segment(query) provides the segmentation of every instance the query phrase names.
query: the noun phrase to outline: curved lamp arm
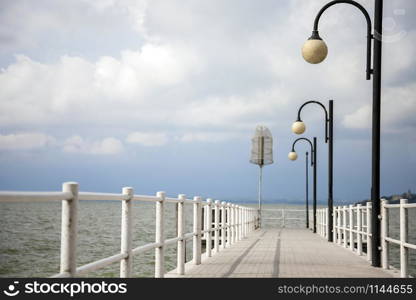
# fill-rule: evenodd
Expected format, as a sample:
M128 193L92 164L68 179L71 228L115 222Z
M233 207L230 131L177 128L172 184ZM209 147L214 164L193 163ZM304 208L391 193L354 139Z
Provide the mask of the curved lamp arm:
M374 38L371 32L372 30L372 26L371 19L368 13L364 7L360 4L354 1L350 0L335 0L328 3L324 6L320 10L315 18L313 30L312 34L312 38L321 39L319 35L318 25L320 18L324 11L333 5L343 3L352 5L358 8L364 15L366 19L367 23L367 60L366 79L370 81L371 74L373 74L373 71L371 67L371 39Z
M306 141L310 144L311 150L311 166L315 165L314 164L314 154L313 156L314 150L313 145L311 141L309 139L301 137L301 138L296 139L293 143L292 146L292 152L295 152L295 146L298 141L302 140Z
M301 105L298 111L297 121L302 121L301 116L301 112L303 108L307 105L312 103L317 104L322 107L325 113L325 143L327 143L329 139L328 131L328 127L329 119L328 112L326 108L321 102L311 100L313 101L308 101Z

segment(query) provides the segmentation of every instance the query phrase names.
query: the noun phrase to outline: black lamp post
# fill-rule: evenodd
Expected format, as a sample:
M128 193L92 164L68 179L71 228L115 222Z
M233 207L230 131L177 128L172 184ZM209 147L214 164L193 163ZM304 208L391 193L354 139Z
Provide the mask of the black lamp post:
M309 186L308 188L309 183L308 166L308 151L306 151L305 156L305 173L306 177L305 182L305 200L306 220L306 227L308 230L309 226ZM312 160L311 163L312 165Z
M331 242L333 241L333 220L332 216L333 212L333 100L329 100L329 113L326 108L321 102L317 101L308 101L301 105L298 111L297 121L292 125L292 131L297 134L301 134L305 132L306 128L304 123L301 118L301 112L304 107L309 104L317 104L322 107L325 113L325 143L328 143L328 207L328 241Z
M383 7L383 0L375 0L374 15L374 24L373 33L371 32L372 28L371 18L365 8L357 2L350 0L336 0L328 3L319 11L315 19L312 35L303 47L302 54L306 61L314 64L319 63L324 60L327 54L327 47L325 43L319 35L318 26L320 17L326 9L336 4L343 3L353 5L363 13L367 23L367 46L366 79L369 80L373 74L373 93L372 116L372 181L371 188L372 210L372 247L371 251L372 255L372 265L376 267L381 267L380 249L381 245L380 232L380 135L381 96L381 67L382 45L382 29ZM371 42L373 39L373 70L371 67Z
M298 156L295 150L295 146L297 142L302 140L306 141L310 144L311 150L311 166L313 166L313 223L313 232L316 233L316 216L317 196L317 192L316 194L317 188L317 162L316 155L317 151L316 140L316 137L313 138L313 144L309 139L305 138L299 138L294 141L292 145L292 151L288 154L288 158L293 161L296 160ZM309 226L309 219L308 196L308 161L306 161L306 223L307 229ZM306 152L306 160L308 156L308 152Z

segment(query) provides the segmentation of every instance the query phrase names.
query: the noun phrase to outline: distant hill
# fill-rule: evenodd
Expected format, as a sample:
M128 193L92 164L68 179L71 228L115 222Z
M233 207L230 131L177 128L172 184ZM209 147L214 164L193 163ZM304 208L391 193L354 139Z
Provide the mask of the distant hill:
M409 191L405 193L388 196L383 196L380 198L388 200L392 204L400 203L400 199L408 199L408 202L411 203L416 203L416 194L411 193L410 189ZM367 204L365 203L371 200L369 199L367 199L357 203L360 203L364 205Z

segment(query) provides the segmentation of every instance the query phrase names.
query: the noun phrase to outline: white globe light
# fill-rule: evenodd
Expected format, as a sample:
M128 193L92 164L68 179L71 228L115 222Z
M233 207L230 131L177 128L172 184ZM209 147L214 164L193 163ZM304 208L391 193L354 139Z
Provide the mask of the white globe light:
M302 55L305 60L309 63L313 64L317 64L321 62L326 58L328 53L328 49L326 43L321 39L308 39L305 43L302 48Z
M301 121L297 121L293 123L292 128L292 132L296 134L303 134L305 132L306 128L305 124L303 124L305 123Z
M288 157L289 159L293 161L297 159L298 156L297 153L292 151L293 152L289 152Z

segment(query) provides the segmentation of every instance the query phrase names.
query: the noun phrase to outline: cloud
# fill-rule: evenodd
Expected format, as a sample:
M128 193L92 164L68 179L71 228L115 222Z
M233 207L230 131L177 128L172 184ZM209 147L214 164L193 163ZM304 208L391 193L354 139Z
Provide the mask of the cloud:
M167 45L160 45L146 44L138 51L126 50L122 51L120 60L110 57L102 57L97 61L94 72L93 86L105 97L112 97L124 100L144 101L144 96L155 90L174 85L183 81L199 65L190 52L186 53L186 49L180 49Z
M63 147L63 152L76 153L94 154L103 155L111 155L118 154L123 151L123 145L121 141L117 139L111 137L105 138L101 140L95 141L86 141L81 137L76 135L69 138L65 140Z
M127 142L133 144L139 144L143 146L150 147L157 146L161 146L165 145L168 141L168 137L165 133L153 132L132 132L127 136L126 141Z
M48 64L37 62L24 55L16 55L16 62L1 70L0 77L0 124L4 125L41 124L52 124L69 125L76 120L86 121L95 117L97 121L114 118L113 113L121 112L115 116L125 115L132 111L139 111L155 105L159 101L153 96L188 79L200 66L192 53L186 49L179 46L146 44L139 50L122 50L120 59L107 56L100 56L96 62L91 62L83 58L64 55L55 64Z
M17 134L0 135L0 150L29 150L43 148L54 144L55 142L54 138L48 135L41 133L15 133Z
M346 115L343 120L343 125L347 127L348 128L361 129L366 128L370 128L371 126L371 106L369 105L364 105L357 110L351 114Z
M401 130L414 128L416 124L414 120L414 115L416 115L416 102L414 96L416 93L416 83L411 82L403 86L387 87L383 89L382 100L382 120L383 130L397 133L397 129ZM367 104L362 106L361 106L353 112L346 115L343 119L343 125L348 128L357 129L371 128L372 110L372 106Z
M19 159L29 152L54 146L45 158L53 162L54 156L79 156L77 169L82 170L83 162L95 155L113 155L112 159L121 162L127 156L139 163L149 164L162 175L155 179L146 177L146 186L159 185L163 182L179 188L182 179L188 189L192 171L172 180L169 171L177 163L212 170L210 159L232 163L236 168L231 168L212 181L212 172L203 172L201 179L190 188L208 187L209 191L231 190L245 195L256 188L244 183L244 190L238 190L242 182L253 182L249 171L244 171L247 154L242 145L247 145L257 123L268 125L275 139L276 151L287 151L294 137L290 130L298 108L304 101L334 99L335 134L340 146L348 139L345 147L339 147L338 164L342 164L343 154L362 141L370 142L369 130L371 115L372 81L365 81L365 20L360 12L351 5L335 5L322 16L319 29L329 48L328 58L319 65L309 65L301 57L301 46L310 35L315 15L328 0L196 1L170 0L114 0L92 1L21 0L17 1L0 1L0 124L3 134L39 132L58 140L45 146L34 143L18 153ZM397 146L407 148L414 162L413 144L407 141L415 130L416 20L416 4L411 1L393 0L385 2L384 12L386 17L392 16L393 9L404 8L407 14L394 17L397 27L387 26L384 31L390 38L405 29L406 35L383 44L382 125L383 160L398 162L386 175L409 165L405 158L396 156ZM309 105L302 116L307 124L307 136L323 137L322 111ZM291 171L282 159L282 164L270 172L282 173L288 183L280 190L278 181L266 188L273 195L278 191L292 196L297 190L291 183ZM365 171L358 178L365 194L368 190ZM358 0L369 12L373 11L373 1ZM350 190L340 187L338 197L351 198ZM402 187L412 176L403 174L404 178L396 177ZM4 161L13 161L13 150L2 156ZM33 161L20 161L24 170L28 169ZM176 159L168 164L164 159L174 154ZM217 189L212 185L215 180L224 185ZM362 159L362 148L357 157L352 154L351 159ZM337 172L352 172L347 166ZM227 149L236 155L223 156ZM237 189L229 184L237 179ZM120 182L127 179L118 175ZM136 155L143 150L146 155ZM173 143L173 147L161 147Z
M244 3L216 1L203 4L179 1L156 1L113 0L99 1L74 0L71 4L60 6L49 0L31 10L31 2L27 0L25 8L10 4L4 7L4 31L24 27L14 35L23 40L29 33L38 45L44 40L55 43L55 36L68 38L68 43L75 45L77 55L63 46L55 59L43 60L31 47L14 49L15 61L4 65L0 73L0 125L13 129L47 128L48 134L55 135L59 127L59 135L70 135L88 128L91 139L101 135L102 129L111 130L110 136L125 136L141 127L143 133L163 132L166 136L154 142L147 136L136 137L136 143L143 145L165 144L167 137L178 137L178 132L186 132L178 139L198 141L216 131L236 132L241 135L261 122L276 128L283 128L290 124L297 108L303 102L310 99L325 101L330 97L335 99L336 119L343 120L341 128L368 128L368 114L371 101L371 81L365 81L365 21L355 8L341 5L335 7L321 19L320 30L330 49L329 57L320 65L309 65L302 60L300 53L301 46L310 33L314 15L325 2L293 0L276 5L275 1L249 2ZM402 40L384 45L383 53L396 59L386 59L383 75L389 86L383 86L383 112L395 102L394 92L407 96L410 107L414 65L415 34L411 27ZM103 29L115 29L108 38L124 34L124 27L117 27L126 20L120 16L128 17L128 25L136 32L137 44L129 34L124 43L114 42L114 52L93 44L94 53L84 43L101 40ZM403 122L403 118L390 112L383 117L390 129ZM78 40L68 32L84 32ZM14 18L31 14L32 18ZM362 3L371 10L371 3ZM414 124L408 120L408 127Z
M221 132L190 132L182 135L177 138L179 141L187 143L198 142L205 142L212 143L221 142L232 139L239 138L240 134L235 133Z

